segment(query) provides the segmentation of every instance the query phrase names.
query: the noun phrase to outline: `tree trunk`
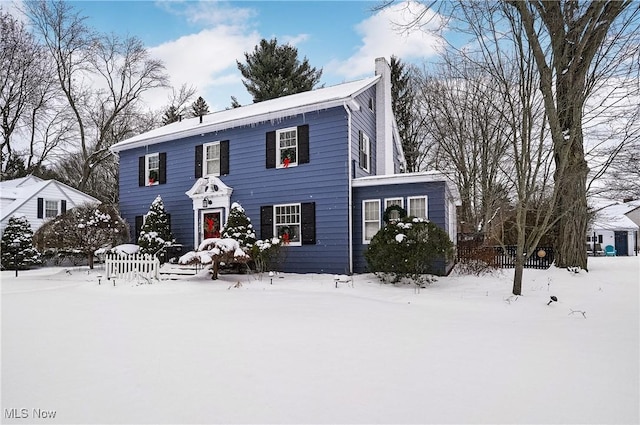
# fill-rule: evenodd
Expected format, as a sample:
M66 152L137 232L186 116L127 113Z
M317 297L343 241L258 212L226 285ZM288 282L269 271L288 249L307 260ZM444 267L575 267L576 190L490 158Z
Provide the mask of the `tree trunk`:
M520 296L522 293L522 284L524 268L524 255L519 246L516 251L515 266L514 276L513 287L512 291L513 295Z

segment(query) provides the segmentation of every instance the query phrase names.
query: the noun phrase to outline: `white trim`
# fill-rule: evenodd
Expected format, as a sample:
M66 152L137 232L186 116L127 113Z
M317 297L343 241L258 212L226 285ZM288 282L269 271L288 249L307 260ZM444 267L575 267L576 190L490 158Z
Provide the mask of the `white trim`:
M203 225L204 215L208 213L220 213L220 227L219 231L222 235L226 221L225 212L225 207L217 207L215 208L210 208L202 209L198 210L199 214L197 222L198 229L197 234L197 244L194 246L197 247L201 244L204 239L204 230Z
M371 171L371 162L372 164L371 155L371 142L369 137L364 131L360 130L360 132L362 135L362 143L364 150L364 152L361 148L360 144L360 140L358 141L359 146L358 147L359 157L363 152L366 156L366 163L363 165L361 162L359 165L361 169L368 173L372 172Z
M368 245L371 241L366 239L366 226L367 222L373 222L373 220L367 221L366 218L366 203L377 203L378 207L378 231L380 230L381 226L382 215L380 207L381 207L381 199L367 199L362 201L362 243Z
M353 167L352 142L352 114L350 108L345 106L345 109L347 113L348 121L347 131L348 139L347 147L348 159L348 234L348 252L349 258L348 262L349 270L349 274L353 274L353 192L352 188L353 174L355 170Z
M55 200L43 198L43 219L48 219L57 217L61 212L61 201L59 200ZM47 215L47 203L55 203L56 207L55 208L56 213L53 216Z
M286 128L279 129L275 131L276 167L277 169L294 167L298 166L299 162L299 142L298 127L290 127ZM295 132L295 148L291 147L287 147L283 149L295 149L295 153L296 161L290 163L286 166L281 162L282 158L282 154L281 151L283 150L280 145L280 135L287 132Z
M217 177L220 176L221 160L220 145L220 141L213 141L215 142L204 143L202 149L203 149L202 156L202 176L205 177L213 176ZM212 146L216 146L214 145L218 145L218 173L207 173L207 161L209 160L207 154L207 147Z
M299 228L298 241L294 242L288 242L286 246L302 246L303 235L302 234L302 210L301 203L288 203L284 204L274 204L273 207L273 218L272 216L273 235L278 238L282 239L278 233L277 230L278 223L276 223L276 219L277 215L276 210L277 208L290 207L294 206L297 207L299 220L297 224L291 223L279 224L282 226L293 226L297 225Z
M384 200L384 204L385 210L391 206L391 205L387 204L392 201L400 201L400 203L398 204L391 204L394 205L398 205L402 208L404 209L405 208L404 203L404 198L402 197L394 197L392 198L385 198Z
M407 197L407 206L406 210L408 216L411 216L411 201L416 200L424 200L425 202L425 217L421 217L428 220L429 219L429 215L428 196L426 195L421 195L419 196L411 196Z
M159 152L155 152L155 153L146 154L145 157L145 186L154 186L159 184L160 168L160 159ZM149 174L151 170L149 163L152 156L153 157L157 157L158 164L157 171L157 179L152 183L149 182Z

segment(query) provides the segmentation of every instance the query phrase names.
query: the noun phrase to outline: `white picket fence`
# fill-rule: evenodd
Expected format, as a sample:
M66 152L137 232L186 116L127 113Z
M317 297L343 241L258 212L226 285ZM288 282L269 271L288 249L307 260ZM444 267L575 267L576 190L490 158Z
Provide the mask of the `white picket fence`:
M158 258L149 254L131 254L124 256L108 253L105 257L105 266L107 279L121 279L129 281L135 279L142 278L146 280L154 279L158 280L159 276L160 262Z

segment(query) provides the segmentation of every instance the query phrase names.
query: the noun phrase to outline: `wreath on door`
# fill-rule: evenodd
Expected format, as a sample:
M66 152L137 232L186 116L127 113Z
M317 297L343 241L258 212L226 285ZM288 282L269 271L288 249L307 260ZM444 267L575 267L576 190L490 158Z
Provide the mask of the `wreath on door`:
M398 205L392 205L388 207L384 210L383 217L383 221L386 223L384 224L388 224L392 221L401 220L406 217L407 217L407 212L405 209ZM394 211L398 212L399 218L397 219L392 219L391 216Z

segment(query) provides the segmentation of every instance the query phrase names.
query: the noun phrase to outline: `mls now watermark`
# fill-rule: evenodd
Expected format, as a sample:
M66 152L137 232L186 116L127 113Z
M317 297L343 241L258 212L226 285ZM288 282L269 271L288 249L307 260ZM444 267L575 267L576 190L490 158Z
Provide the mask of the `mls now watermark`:
M36 408L31 409L23 408L14 408L8 409L4 408L4 418L7 419L54 419L57 412L54 410L48 410Z

